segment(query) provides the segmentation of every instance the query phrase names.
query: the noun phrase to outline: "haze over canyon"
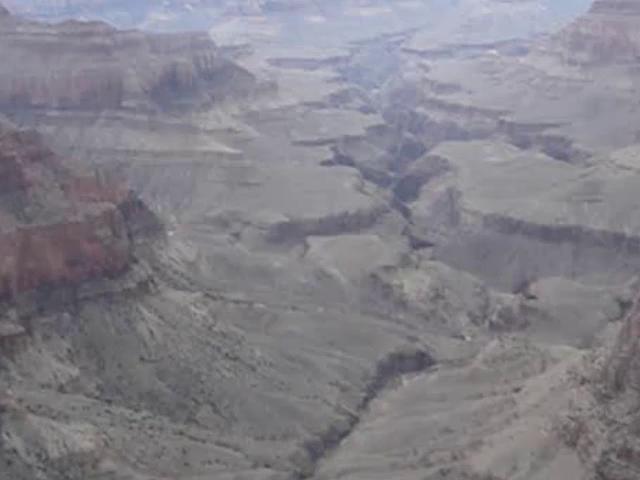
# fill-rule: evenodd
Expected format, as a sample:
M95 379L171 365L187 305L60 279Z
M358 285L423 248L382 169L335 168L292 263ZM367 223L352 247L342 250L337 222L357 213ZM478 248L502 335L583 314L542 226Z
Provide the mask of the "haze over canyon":
M640 196L640 0L190 0L4 0L0 10L0 480L637 480L640 476Z

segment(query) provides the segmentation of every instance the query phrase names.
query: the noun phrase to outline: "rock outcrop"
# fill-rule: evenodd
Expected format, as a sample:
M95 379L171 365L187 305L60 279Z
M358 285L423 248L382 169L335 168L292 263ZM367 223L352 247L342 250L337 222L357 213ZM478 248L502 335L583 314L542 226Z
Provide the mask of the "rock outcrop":
M136 225L136 220L144 217L140 212L144 207L138 204L128 191L112 181L95 175L79 175L67 168L62 161L43 145L38 135L31 132L19 131L5 125L0 127L0 176L1 180L0 211L0 299L11 300L26 292L63 285L73 285L89 279L117 275L127 269L133 259L132 232Z
M604 372L604 380L607 392L613 395L617 395L625 392L634 391L636 392L640 390L640 377L638 376L640 361L640 295L638 295L635 300L625 320Z
M640 296L628 296L628 311L617 334L612 329L605 337L604 346L594 349L574 372L574 379L571 383L572 402L562 421L557 422L556 428L564 443L576 452L591 475L587 478L630 480L637 478L640 470L640 440L637 429L638 415L637 411L639 386L638 369L640 358L639 342L640 324Z

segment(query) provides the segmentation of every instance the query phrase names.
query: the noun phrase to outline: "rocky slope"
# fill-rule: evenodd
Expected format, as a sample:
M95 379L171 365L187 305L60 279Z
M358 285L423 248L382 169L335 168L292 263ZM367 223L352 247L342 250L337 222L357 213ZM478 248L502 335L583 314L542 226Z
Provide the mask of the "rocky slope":
M158 232L159 224L155 223L154 230L149 229L153 215L117 182L73 170L47 148L39 135L31 131L20 131L4 120L0 128L0 168L2 172L2 194L0 198L0 249L2 256L0 267L0 356L2 364L2 425L1 470L3 475L18 478L28 473L24 463L17 463L5 457L12 439L25 442L12 449L14 457L30 462L28 455L45 453L54 461L68 448L79 463L89 462L93 451L100 444L90 428L59 424L41 418L31 417L20 406L7 388L6 378L8 363L29 351L34 333L30 321L37 311L52 310L80 297L90 284L123 277L135 267L135 244L134 231L144 224L146 234Z

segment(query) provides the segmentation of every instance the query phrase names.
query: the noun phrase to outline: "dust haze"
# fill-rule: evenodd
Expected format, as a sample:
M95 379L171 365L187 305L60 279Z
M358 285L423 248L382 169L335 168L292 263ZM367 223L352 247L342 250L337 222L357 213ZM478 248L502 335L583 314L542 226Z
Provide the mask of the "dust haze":
M0 259L0 480L637 480L640 476L639 400L640 367L640 0L0 0Z

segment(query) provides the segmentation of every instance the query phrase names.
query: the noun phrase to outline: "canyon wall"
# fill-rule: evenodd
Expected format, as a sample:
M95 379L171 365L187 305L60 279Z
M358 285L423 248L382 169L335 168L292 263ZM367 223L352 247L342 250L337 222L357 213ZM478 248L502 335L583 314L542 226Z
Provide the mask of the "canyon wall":
M555 39L569 62L591 64L595 63L636 62L640 57L640 31L636 28L640 17L640 1L634 0L596 0L589 11L559 33Z
M187 105L199 107L235 95L246 95L255 88L255 79L251 74L223 57L206 33L163 34L147 34L137 31L119 31L104 23L68 21L56 24L31 22L5 13L0 19L0 57L3 65L11 65L11 68L0 69L0 107L7 108L115 109L127 107L166 108Z
M116 276L128 268L133 259L132 231L139 230L137 223L145 218L141 212L146 209L136 201L135 197L114 179L95 174L77 173L65 166L64 162L44 146L37 134L16 130L4 124L0 129L0 173L2 193L0 197L0 298L10 300L22 293L42 288L51 288L61 285L70 286L89 279Z

